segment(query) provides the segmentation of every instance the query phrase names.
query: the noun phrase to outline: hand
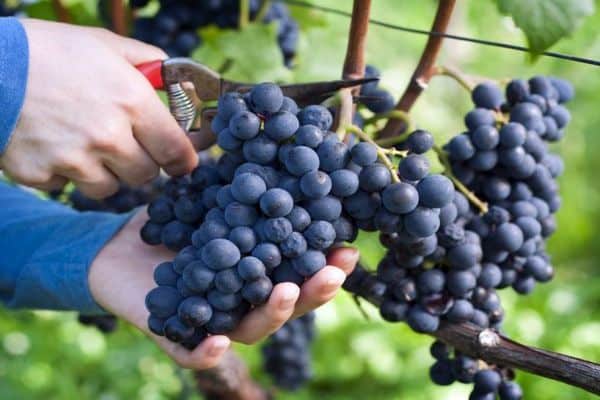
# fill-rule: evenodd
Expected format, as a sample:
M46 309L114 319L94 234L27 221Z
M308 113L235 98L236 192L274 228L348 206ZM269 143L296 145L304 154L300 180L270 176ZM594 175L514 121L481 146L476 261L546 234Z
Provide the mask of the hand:
M329 255L328 263L334 265L324 267L300 288L292 283L282 283L275 286L268 302L264 305L256 308L243 319L237 329L228 336L218 335L210 336L191 352L179 345L149 332L147 325L148 312L145 307L145 295L156 285L153 281L153 269L159 263L173 258L173 254L162 246L148 246L139 240L139 230L147 217L143 210L137 214L100 252L92 264L89 274L89 284L92 294L97 302L108 311L130 322L154 340L158 346L180 365L186 368L203 369L215 366L228 348L231 340L249 344L255 342L279 329L288 319L301 315L325 303L333 298L342 284L347 274L351 272L358 260L358 253L355 249L343 248L333 250Z
M23 23L28 37L30 54L29 75L24 103L20 119L5 153L0 157L0 167L14 179L20 183L46 190L60 188L70 179L87 195L96 198L105 197L118 190L118 179L134 186L147 182L157 175L161 165L170 175L181 175L190 171L197 164L197 156L191 143L144 77L134 66L149 60L163 59L167 56L158 48L96 28L77 27L64 24L24 19Z

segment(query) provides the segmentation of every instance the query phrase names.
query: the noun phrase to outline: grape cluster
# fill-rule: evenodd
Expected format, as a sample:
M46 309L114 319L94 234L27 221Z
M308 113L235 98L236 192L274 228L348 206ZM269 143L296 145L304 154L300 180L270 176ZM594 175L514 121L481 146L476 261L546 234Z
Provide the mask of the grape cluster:
M123 213L128 212L151 201L162 189L164 182L163 178L159 177L151 183L138 188L134 188L124 184L121 184L117 192L110 196L100 200L92 199L86 196L76 188L68 194L68 201L74 209L81 211L101 211L117 213ZM60 196L62 194L54 193L50 197Z
M376 114L380 114L394 109L395 105L395 101L393 95L388 91L379 86L379 81L375 81L373 82L367 83L361 86L359 103L365 106L370 111ZM380 78L381 74L377 68L371 65L367 65L364 72L364 78Z
M80 314L78 317L78 322L84 325L92 326L96 328L103 333L107 333L106 334L114 332L117 328L118 323L117 318L113 315L84 315Z
M226 333L234 329L240 319L250 308L266 301L275 283L292 282L299 284L325 266L327 250L336 243L355 240L358 229L399 232L405 229L419 239L434 235L439 225L439 209L452 201L454 188L450 180L442 175L430 175L427 170L413 170L423 158L416 154L400 164L400 176L386 164L381 149L369 142L360 142L350 147L329 131L333 118L327 109L319 105L311 105L300 110L292 99L284 97L278 85L265 83L255 86L248 94L226 93L219 99L217 115L210 124L224 153L215 166L199 166L190 177L179 178L174 191L167 190L164 197L149 206L150 221L142 231L142 237L148 239L149 226L162 223L161 242L181 251L172 262L166 262L157 267L155 280L158 286L147 295L146 304L151 314L149 324L154 333L166 335L170 340L191 346L207 334ZM430 134L420 131L411 136L417 150L423 152L432 142ZM178 202L185 202L185 218L189 214L189 223L181 222L184 212L177 213ZM170 224L175 224L178 228L166 230ZM157 215L166 217L158 222Z
M159 12L154 17L140 17L135 20L133 36L138 39L155 45L162 48L172 57L183 56L189 56L192 51L202 43L201 38L197 33L198 29L215 23L220 28L236 28L239 23L239 0L213 0L209 1L199 0L161 0ZM299 32L298 24L291 18L286 4L278 2L272 2L261 22L266 23L276 22L278 26L277 40L283 55L285 64L290 66L296 51ZM261 0L250 0L250 17L253 21L257 16L261 6ZM133 0L130 5L135 8L143 7L148 4L149 0Z
M506 368L491 368L483 364L479 361L454 351L448 346L440 341L435 341L430 348L430 352L436 361L430 369L429 374L432 381L439 385L449 385L457 381L463 383L473 383L474 388L469 398L471 400L494 400L498 394L499 400L520 400L522 397L522 390L518 384L512 381L514 377L514 371Z
M150 245L156 245L163 244L172 251L179 251L192 244L192 234L204 220L205 214L215 203L217 192L224 182L218 171L218 167L213 158L200 159L199 166L194 169L191 174L184 176L171 178L164 184L162 193L151 201L148 208L149 219L143 227L140 234L143 241Z
M20 12L22 6L19 1L18 6L14 7L13 7L5 2L7 1L3 0L0 3L0 17L6 17L13 16Z
M451 172L478 201L471 205L462 193L455 191L452 202L439 209L439 227L428 237L417 238L404 217L404 231L389 232L379 226L381 243L389 250L378 266L376 276L359 267L344 284L346 289L361 296L377 300L383 318L389 321L406 321L416 332L435 332L443 320L453 323L469 322L483 328L500 329L504 314L496 289L511 287L519 294L526 294L532 291L536 283L549 281L554 274L544 242L555 230L554 213L559 209L560 201L556 179L562 172L563 165L559 156L550 152L547 143L559 141L571 116L563 104L574 96L570 83L554 78L535 77L527 81L513 80L506 86L506 101L498 86L484 82L473 89L472 98L476 108L466 115L465 121L468 131L454 137L445 147ZM506 381L512 375L500 366L488 366L459 354L450 360L449 351L440 352L432 349L436 362L430 373L435 383L449 384L456 380L476 383L470 399L494 399L497 393L502 399L521 399L521 391L517 384ZM409 172L426 170L426 161L410 154L400 162L399 173L406 180ZM416 132L400 147L411 150ZM433 347L439 350L444 344L436 343Z
M570 119L570 113L562 104L573 98L573 89L568 82L554 78L536 76L527 81L514 79L506 86L506 101L498 87L490 83L479 84L471 94L476 107L464 117L469 132L458 135L448 143L447 149L454 174L476 195L491 205L486 215L473 217L466 227L476 232L482 241L483 255L483 265L498 282L493 286L501 288L510 286L519 293L526 294L532 291L536 282L545 282L553 278L553 269L545 249L545 241L556 229L555 212L559 209L561 201L556 179L563 171L564 167L560 156L549 151L547 143L559 140L564 134L564 130Z
M292 391L298 389L306 383L312 376L310 347L315 337L315 313L311 312L297 319L286 322L283 327L270 336L262 347L263 363L264 370L270 375L277 386L283 389Z

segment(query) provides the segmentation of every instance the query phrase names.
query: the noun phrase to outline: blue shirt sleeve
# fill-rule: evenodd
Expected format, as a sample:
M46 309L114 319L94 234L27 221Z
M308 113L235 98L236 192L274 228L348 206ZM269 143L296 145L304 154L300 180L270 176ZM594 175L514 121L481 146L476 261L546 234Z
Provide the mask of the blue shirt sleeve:
M29 59L29 53L27 37L24 29L18 19L12 18L0 18L0 156L4 152L9 142L11 134L15 129L24 100L28 75Z
M100 314L105 313L91 296L88 284L88 270L96 255L109 240L114 236L133 214L116 214L100 212L79 212L58 203L42 199L19 188L0 182L0 299L7 307L22 308L64 310L75 310L85 314Z

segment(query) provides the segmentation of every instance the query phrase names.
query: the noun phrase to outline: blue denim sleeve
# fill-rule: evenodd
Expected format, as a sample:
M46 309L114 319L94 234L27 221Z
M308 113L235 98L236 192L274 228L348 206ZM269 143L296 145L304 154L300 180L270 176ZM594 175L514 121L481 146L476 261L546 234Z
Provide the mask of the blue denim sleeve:
M28 76L29 56L28 43L26 34L20 22L15 18L0 18L0 155L3 153L9 142L11 134L15 128L24 100Z
M115 214L99 212L79 212L55 202L44 200L19 188L0 182L0 299L7 307L14 308L73 310L86 314L103 314L103 310L92 298L88 285L88 270L96 255L130 218L132 214Z

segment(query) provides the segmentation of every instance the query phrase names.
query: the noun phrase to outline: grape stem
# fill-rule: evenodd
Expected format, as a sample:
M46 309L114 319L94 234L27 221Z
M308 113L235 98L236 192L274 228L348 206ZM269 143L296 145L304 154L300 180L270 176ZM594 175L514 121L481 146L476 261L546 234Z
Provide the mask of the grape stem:
M377 114L369 118L364 121L364 125L367 126L372 125L376 123L381 120L394 118L403 121L407 127L406 131L411 132L414 130L414 124L410 117L409 113L399 110L392 110L379 114Z
M357 136L358 138L375 146L376 148L378 157L383 164L387 167L391 174L391 178L394 183L399 183L400 181L396 169L387 155L406 156L407 152L394 149L387 149L380 146L367 134L355 125L350 125L345 128L345 132L350 132Z
M457 69L451 67L445 66L437 66L435 69L435 75L440 76L445 76L449 77L453 79L469 92L471 92L475 86L470 77L463 73Z
M481 200L460 181L452 172L451 166L446 152L438 146L434 146L433 149L436 153L440 162L444 168L444 174L450 179L451 179L455 186L460 192L464 194L471 203L478 208L481 214L484 214L488 212L488 207L487 203Z
M271 0L263 0L257 13L254 20L260 22L264 19L271 5Z
M442 322L438 330L430 334L464 354L474 358L481 359L488 364L518 369L574 386L595 394L600 394L600 365L589 361L525 345L512 340L501 334L491 329L483 329L469 323L455 324ZM384 299L384 290L373 290L374 286L383 285L374 275L359 264L347 279L347 282L351 281L353 276L360 277L358 282L354 281L352 287L344 286L347 291L362 298L379 307Z
M418 64L403 94L396 105L395 109L408 112L426 87L429 81L434 74L436 60L443 42L443 36L431 35L428 39ZM457 0L439 0L436 15L434 21L430 30L434 32L445 33L447 29L456 1ZM379 137L386 138L401 134L406 128L404 122L396 119L390 119L379 133Z
M239 29L242 30L246 27L248 26L250 18L250 0L239 0Z

